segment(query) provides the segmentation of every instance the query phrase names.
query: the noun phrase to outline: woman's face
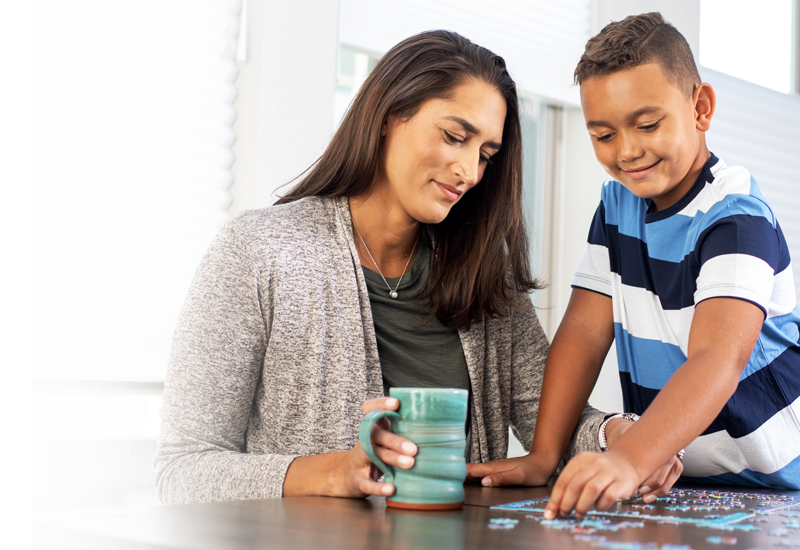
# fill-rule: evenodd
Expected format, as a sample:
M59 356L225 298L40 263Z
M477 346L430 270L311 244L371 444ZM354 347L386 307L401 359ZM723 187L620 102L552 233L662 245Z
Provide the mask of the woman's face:
M374 190L385 195L386 200L414 220L424 223L438 223L445 219L451 208L466 192L479 183L492 156L500 150L506 114L506 102L495 87L482 81L470 80L454 89L449 99L433 98L422 104L417 113L406 121L391 116L383 128L383 165Z

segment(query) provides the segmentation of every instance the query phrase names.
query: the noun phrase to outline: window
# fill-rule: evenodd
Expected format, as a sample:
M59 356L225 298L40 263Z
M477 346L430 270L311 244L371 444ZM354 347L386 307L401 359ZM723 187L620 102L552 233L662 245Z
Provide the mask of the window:
M172 333L193 273L214 236L226 219L230 194L234 109L239 1L144 0L132 3L98 0L40 1L33 6L38 35L33 42L34 72L34 251L34 502L38 512L64 505L75 508L119 506L156 501L150 463L159 426L158 414Z
M797 0L764 0L757 2L746 0L702 0L700 16L700 63L704 66L783 93L798 92L796 84L797 46Z
M342 45L339 51L337 73L334 95L334 126L338 128L352 101L366 78L376 64L380 57L379 55L368 53L359 49Z

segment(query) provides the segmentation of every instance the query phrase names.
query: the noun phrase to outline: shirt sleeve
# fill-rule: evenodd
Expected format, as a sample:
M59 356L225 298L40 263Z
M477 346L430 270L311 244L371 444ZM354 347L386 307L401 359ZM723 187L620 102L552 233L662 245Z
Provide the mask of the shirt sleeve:
M164 503L186 503L281 497L286 472L295 456L247 453L245 440L256 388L261 375L268 337L257 289L258 276L249 247L230 221L216 238L197 270L176 326L169 360L162 411L162 427L153 462L156 472L156 490Z
M612 296L612 279L605 227L605 210L602 201L596 211L590 229L586 247L572 281L572 287L587 289L608 296Z
M766 315L780 305L771 304L776 275L789 269L790 260L780 229L772 219L764 216L737 212L731 214L717 219L701 232L696 243L692 259L699 268L694 295L695 304L710 298L727 297L748 301L759 307ZM749 197L741 200L755 200Z

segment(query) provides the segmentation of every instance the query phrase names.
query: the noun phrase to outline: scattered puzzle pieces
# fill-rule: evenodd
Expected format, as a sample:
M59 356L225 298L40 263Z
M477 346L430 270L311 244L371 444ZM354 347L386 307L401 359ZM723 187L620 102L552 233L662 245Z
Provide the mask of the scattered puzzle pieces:
M513 529L519 523L519 519L503 518L491 518L488 527L491 529Z
M708 542L714 544L735 545L738 541L737 537L725 537L713 536L711 537L707 537L706 540Z

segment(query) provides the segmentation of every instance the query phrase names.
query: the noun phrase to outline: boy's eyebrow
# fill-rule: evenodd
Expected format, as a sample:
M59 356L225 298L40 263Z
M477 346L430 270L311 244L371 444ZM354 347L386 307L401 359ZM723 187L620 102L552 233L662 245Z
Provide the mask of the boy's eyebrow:
M655 106L648 106L639 109L627 116L628 122L632 122L644 115L654 113L660 111L660 108ZM599 126L612 127L612 125L605 121L589 121L586 125L587 129Z
M467 121L462 118L453 116L448 116L444 119L455 122L462 126L466 131L476 135L480 133L478 129L474 125ZM491 141L486 143L486 145L496 150L500 150L502 144L495 142Z

